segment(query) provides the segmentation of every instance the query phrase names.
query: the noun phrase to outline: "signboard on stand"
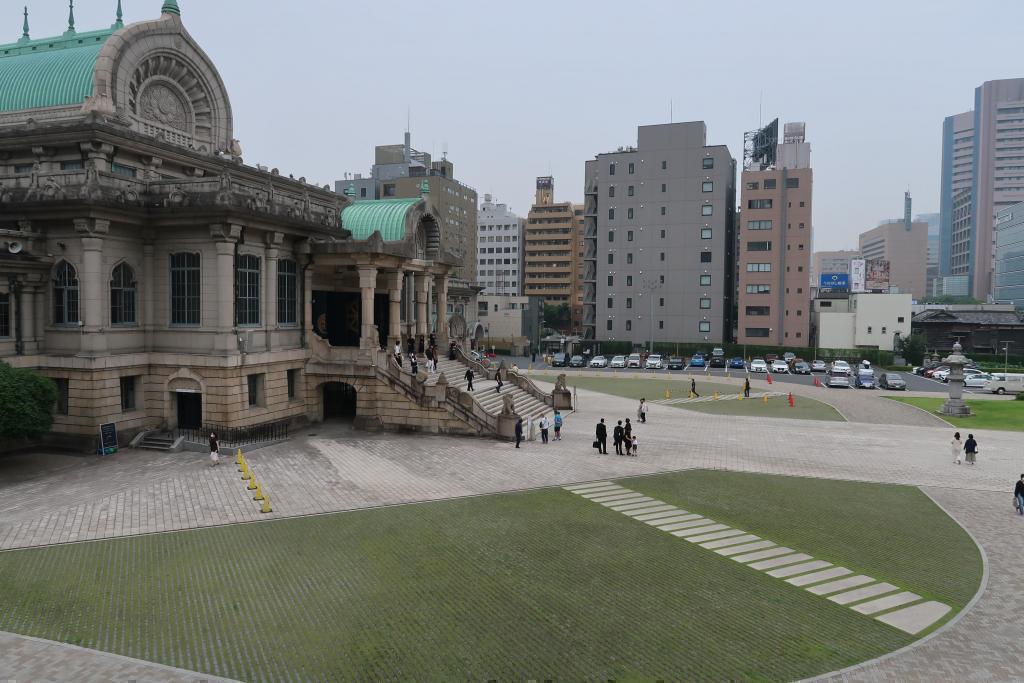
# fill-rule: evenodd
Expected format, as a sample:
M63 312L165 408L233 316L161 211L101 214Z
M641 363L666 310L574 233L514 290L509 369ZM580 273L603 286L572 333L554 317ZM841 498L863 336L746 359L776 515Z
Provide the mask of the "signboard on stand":
M100 448L100 452L105 455L116 453L118 450L118 439L116 425L115 423L107 423L100 426L100 437L101 441Z

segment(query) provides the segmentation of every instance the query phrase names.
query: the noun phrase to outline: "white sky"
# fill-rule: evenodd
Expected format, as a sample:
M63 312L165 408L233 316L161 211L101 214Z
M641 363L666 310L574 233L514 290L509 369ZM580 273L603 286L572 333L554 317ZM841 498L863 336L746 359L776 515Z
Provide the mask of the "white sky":
M903 191L913 192L915 213L938 211L942 118L973 107L973 89L983 81L1024 76L1019 45L1024 3L994 0L857 2L791 1L786 3L568 0L467 1L179 0L185 25L217 65L227 85L246 162L266 164L325 185L349 172L369 172L375 145L400 143L411 107L413 146L440 157L445 144L459 179L525 215L532 200L535 176L554 174L558 200L582 201L584 160L635 141L636 125L667 122L672 100L675 121L706 120L710 144L724 144L741 161L743 132L775 118L806 121L815 175L814 220L816 250L854 247L858 232L874 227L879 219L901 217ZM33 37L56 36L66 28L67 0L0 0L0 43L20 37L22 4L28 3ZM76 0L77 29L92 30L112 23L116 0ZM157 17L163 0L123 0L126 23Z

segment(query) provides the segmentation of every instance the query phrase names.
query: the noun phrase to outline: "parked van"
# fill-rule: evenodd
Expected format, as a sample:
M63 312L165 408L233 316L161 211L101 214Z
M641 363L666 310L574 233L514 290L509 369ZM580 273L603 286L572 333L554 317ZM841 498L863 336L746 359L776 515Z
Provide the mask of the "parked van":
M1012 393L1019 393L1024 391L1024 374L992 373L992 379L984 385L984 390L988 392L999 394Z

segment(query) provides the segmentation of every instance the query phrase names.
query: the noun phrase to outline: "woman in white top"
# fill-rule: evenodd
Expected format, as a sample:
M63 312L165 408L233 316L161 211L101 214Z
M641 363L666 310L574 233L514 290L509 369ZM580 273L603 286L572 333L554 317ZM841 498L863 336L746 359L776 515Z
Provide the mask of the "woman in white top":
M956 432L950 444L951 452L954 458L954 462L959 465L962 461L963 447L959 432Z

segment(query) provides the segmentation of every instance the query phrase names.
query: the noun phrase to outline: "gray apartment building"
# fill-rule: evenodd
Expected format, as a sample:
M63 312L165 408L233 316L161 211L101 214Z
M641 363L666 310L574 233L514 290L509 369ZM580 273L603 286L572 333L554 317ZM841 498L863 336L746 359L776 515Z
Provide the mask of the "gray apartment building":
M726 145L707 145L704 121L642 126L638 127L638 145L600 154L585 164L584 334L601 341L629 341L638 347L653 342L718 342L731 339L734 325L735 190L736 162Z
M999 303L1012 303L1019 308L1024 307L1024 203L1020 203L1002 210L997 217L995 251L995 276L994 299Z

